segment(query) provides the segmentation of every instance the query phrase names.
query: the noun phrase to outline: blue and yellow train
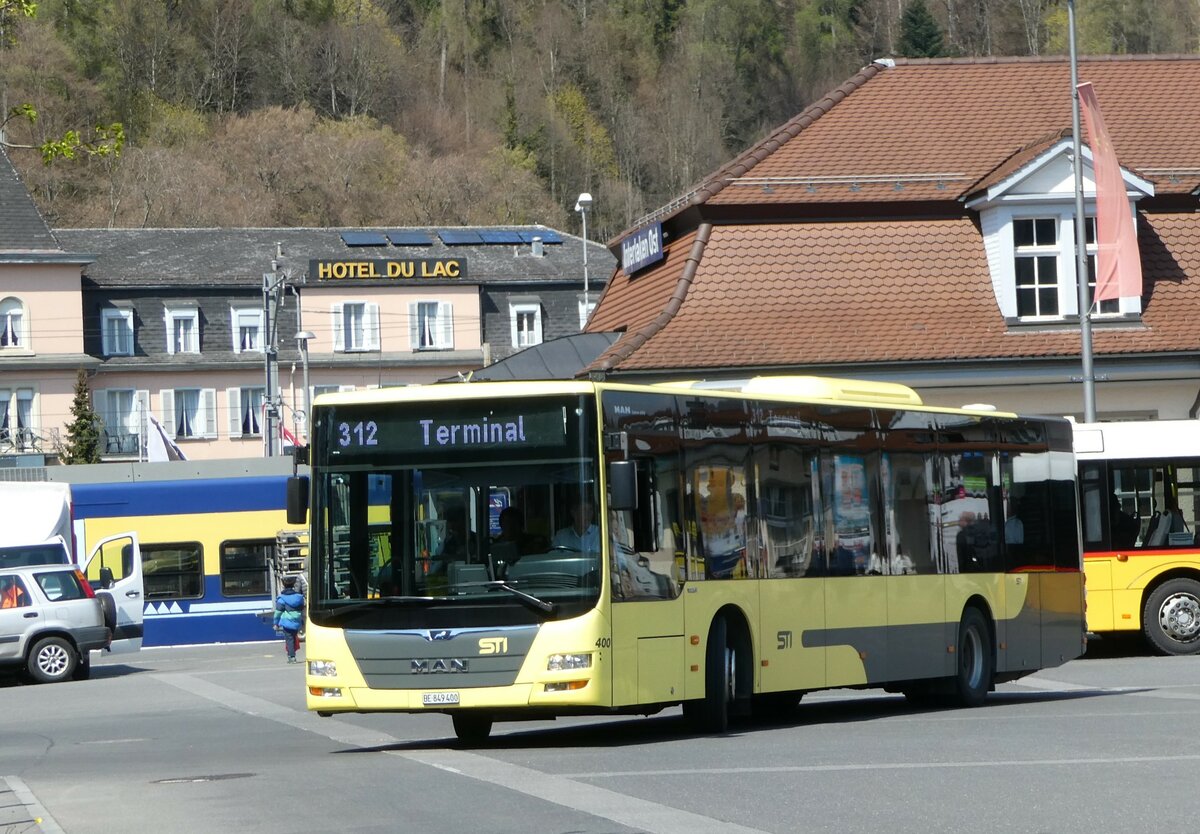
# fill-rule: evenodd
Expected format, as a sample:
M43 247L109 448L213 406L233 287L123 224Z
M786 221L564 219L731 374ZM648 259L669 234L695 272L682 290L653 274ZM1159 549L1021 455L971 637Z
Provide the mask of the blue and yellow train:
M75 538L82 548L117 532L136 531L140 542L145 585L143 646L259 641L274 639L271 614L278 573L299 568L303 555L304 531L291 531L286 521L286 474L219 477L182 477L157 480L72 484Z

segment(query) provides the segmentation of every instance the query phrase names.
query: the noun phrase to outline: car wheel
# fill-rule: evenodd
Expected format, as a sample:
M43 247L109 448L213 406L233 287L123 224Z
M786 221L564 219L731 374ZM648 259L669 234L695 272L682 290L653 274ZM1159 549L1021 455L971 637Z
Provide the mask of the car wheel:
M74 673L78 662L78 655L74 646L64 638L51 636L43 638L34 644L28 658L27 669L31 677L38 683L52 683L70 679Z

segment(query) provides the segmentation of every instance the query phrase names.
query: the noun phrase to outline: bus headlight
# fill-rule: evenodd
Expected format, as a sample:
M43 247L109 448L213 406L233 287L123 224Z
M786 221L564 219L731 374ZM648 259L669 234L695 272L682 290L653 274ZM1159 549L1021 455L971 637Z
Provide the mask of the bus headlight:
M337 675L337 669L335 661L319 660L308 660L308 674L314 676L326 676L333 677Z
M558 671L582 669L590 668L592 664L592 657L591 653L584 653L580 654L559 654L551 655L548 660L547 671Z

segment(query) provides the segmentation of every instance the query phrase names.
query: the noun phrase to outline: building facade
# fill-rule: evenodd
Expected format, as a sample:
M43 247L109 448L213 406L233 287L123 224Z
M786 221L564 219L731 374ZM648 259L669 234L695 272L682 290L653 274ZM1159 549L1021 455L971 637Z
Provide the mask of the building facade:
M434 382L478 369L530 345L579 332L583 321L584 247L606 277L614 262L605 247L541 226L435 229L48 229L5 156L0 167L0 318L3 334L0 356L0 465L34 465L55 460L63 439L78 369L87 372L94 408L103 421L103 454L106 460L135 460L147 457L147 439L156 422L189 460L259 456L305 438L307 404L321 392Z

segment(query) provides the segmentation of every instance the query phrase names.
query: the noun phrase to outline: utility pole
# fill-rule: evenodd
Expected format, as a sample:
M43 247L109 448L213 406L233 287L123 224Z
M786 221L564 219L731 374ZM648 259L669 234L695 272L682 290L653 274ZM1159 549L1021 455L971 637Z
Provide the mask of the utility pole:
M299 308L299 295L293 285L294 279L291 270L284 266L284 255L282 243L276 243L275 253L271 260L271 272L263 273L263 315L265 380L263 425L264 455L270 457L278 453L277 443L282 415L282 397L278 389L278 315L282 302L281 296L291 288L296 297L296 303Z

